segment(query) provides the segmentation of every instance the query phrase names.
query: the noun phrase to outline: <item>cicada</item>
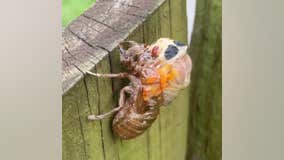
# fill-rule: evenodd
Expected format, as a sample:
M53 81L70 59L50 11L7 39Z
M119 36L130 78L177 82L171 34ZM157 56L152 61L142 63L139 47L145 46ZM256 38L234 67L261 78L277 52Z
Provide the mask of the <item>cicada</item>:
M180 91L188 86L190 82L190 74L192 67L192 63L187 51L187 45L178 41L172 40L168 38L159 38L157 41L150 45L143 44L132 41L124 41L119 44L120 56L121 63L126 67L127 71L126 73L111 74L103 74L88 72L87 73L98 77L109 78L127 78L131 81L127 86L123 87L120 92L120 96L118 106L109 112L101 115L89 115L88 120L100 120L114 113L116 113L113 120L112 127L115 134L122 139L130 139L136 137L144 132L157 118L161 106L166 106L175 99Z

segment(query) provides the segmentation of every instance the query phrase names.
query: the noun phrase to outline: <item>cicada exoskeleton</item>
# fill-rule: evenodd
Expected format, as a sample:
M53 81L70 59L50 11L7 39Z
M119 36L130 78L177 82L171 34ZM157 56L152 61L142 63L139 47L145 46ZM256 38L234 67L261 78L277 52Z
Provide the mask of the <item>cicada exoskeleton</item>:
M107 113L100 115L91 115L87 118L90 120L100 120L113 113L118 112L114 117L113 122L113 130L115 134L124 139L128 139L133 138L143 133L146 129L150 127L157 117L161 106L169 104L178 94L180 90L188 86L190 81L190 74L192 65L191 60L187 53L187 46L183 43L166 38L162 38L150 45L139 44L133 41L122 42L119 46L121 63L126 67L128 71L127 73L110 74L102 74L87 72L92 75L100 77L106 77L113 78L117 77L122 78L129 78L130 82L131 83L120 90L119 106ZM126 97L126 93L131 96Z

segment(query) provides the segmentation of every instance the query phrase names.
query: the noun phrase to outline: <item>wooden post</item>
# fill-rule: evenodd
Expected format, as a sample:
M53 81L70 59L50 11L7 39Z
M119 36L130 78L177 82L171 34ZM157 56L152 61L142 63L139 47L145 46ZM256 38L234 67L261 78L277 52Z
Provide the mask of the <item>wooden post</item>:
M197 3L194 31L192 37L192 41L189 53L192 58L193 64L193 68L190 91L190 118L189 122L188 155L187 159L192 160L221 160L222 156L222 46L222 39L221 34L222 25L221 0L198 0Z
M119 42L126 39L134 40L139 42L150 43L161 37L168 37L185 42L187 41L187 36L185 0L131 0L127 1L111 0L98 0L93 7L90 8L68 26L66 28L63 33L62 61L63 67L62 78L63 88L62 129L62 156L63 160L111 160L115 159L120 160L162 160L185 159L186 155L187 135L189 108L189 89L184 90L171 105L161 108L161 113L158 118L151 127L142 135L132 140L121 140L114 136L111 129L111 124L112 118L110 118L95 122L91 122L87 120L87 115L92 114L98 114L108 111L117 105L118 93L125 82L115 79L98 79L94 77L84 76L83 72L87 70L94 72L105 73L116 73L121 71L118 52L116 48Z

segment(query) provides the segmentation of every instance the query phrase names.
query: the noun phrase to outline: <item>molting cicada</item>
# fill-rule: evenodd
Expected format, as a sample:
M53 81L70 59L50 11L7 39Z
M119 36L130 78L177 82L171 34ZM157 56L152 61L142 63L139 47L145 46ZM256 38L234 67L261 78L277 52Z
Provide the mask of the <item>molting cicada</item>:
M133 41L125 41L120 43L119 46L121 63L126 67L128 71L127 73L110 74L102 74L87 72L87 73L98 77L113 78L127 78L130 80L130 84L120 90L119 106L107 113L100 115L89 115L88 120L100 120L111 114L116 113L113 120L113 130L116 135L123 139L131 139L143 133L154 122L158 115L161 106L169 104L178 94L180 90L188 86L190 82L190 74L192 66L191 60L187 53L187 45L177 41L166 38L161 38L151 45L140 44ZM127 98L126 94L130 94Z

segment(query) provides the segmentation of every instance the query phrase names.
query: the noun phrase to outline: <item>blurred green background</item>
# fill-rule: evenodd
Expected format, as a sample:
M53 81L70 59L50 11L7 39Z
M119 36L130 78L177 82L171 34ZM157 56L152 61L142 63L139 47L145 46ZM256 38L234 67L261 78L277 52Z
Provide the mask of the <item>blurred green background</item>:
M73 20L75 19L87 9L91 7L95 2L97 0L62 0L62 26L65 27Z

